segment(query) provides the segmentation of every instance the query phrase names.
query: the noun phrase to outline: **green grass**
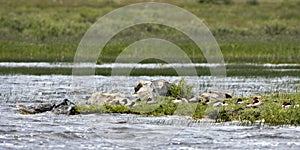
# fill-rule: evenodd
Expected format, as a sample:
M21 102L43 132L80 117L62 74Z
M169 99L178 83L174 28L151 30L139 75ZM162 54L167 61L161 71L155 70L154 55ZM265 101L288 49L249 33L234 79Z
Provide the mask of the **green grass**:
M232 0L232 3L228 4L198 3L197 0L175 0L171 2L164 0L159 1L171 3L188 10L200 18L210 29L218 41L226 62L231 63L299 63L300 49L300 43L299 39L300 29L299 25L300 21L298 10L300 3L296 0L285 1L281 0L258 0L258 4L252 5L248 2L241 0ZM140 2L144 0L131 0L127 1L107 0L79 0L75 2L70 0L52 1L26 0L27 1L12 0L8 1L4 0L0 0L0 61L19 61L23 62L34 61L61 62L72 62L78 45L82 37L87 30L98 18L115 9L131 3ZM159 25L148 24L135 26L125 30L116 35L106 46L99 58L98 63L104 63L113 62L120 52L134 41L148 37L154 37L163 38L177 44L181 48L186 52L193 62L207 62L201 52L188 37L177 31L171 28Z
M293 106L288 108L282 108L282 104L285 100L287 102L291 100L294 100L294 104L300 104L300 95L298 94L274 94L270 95L265 95L261 98L264 103L261 107L257 108L246 108L245 110L244 106L237 106L233 104L230 104L229 106L222 108L222 110L219 116L223 116L217 118L217 121L227 121L238 120L244 122L248 122L253 123L257 121L265 123L272 125L300 125L300 119L299 115L300 113L300 109L298 108L293 108ZM246 98L247 103L252 101L252 99L250 98Z
M238 97L226 100L229 105L224 107L215 107L208 105L203 105L200 103L196 104L192 103L182 103L180 104L171 102L170 98L161 99L157 105L151 105L143 104L139 106L131 108L124 106L119 105L115 106L105 105L101 106L89 105L82 105L78 106L78 111L84 114L87 113L117 113L138 114L144 116L154 116L175 115L190 116L194 119L210 118L215 120L216 122L239 121L244 124L250 125L254 124L258 122L270 125L291 125L300 126L300 109L292 107L286 108L282 108L282 102L287 101L294 100L293 105L300 104L300 94L281 94L277 93L279 94L262 95L260 99L264 104L258 108L246 108L244 104L234 104ZM251 103L253 97L245 97L241 99L243 99L244 103Z

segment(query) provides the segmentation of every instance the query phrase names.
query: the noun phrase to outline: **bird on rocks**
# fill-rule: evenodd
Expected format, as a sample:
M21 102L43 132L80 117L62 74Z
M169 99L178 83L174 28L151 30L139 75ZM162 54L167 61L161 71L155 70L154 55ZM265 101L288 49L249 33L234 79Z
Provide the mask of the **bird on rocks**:
M146 102L146 104L156 104L156 101L151 98L148 98Z
M222 101L224 102L217 102L213 104L214 107L223 106L227 106L229 105L225 102L227 101Z
M238 98L235 104L243 104L243 100L240 98Z
M298 108L299 107L298 103L297 105L294 105L294 100L291 100L288 102L285 101L284 103L283 101L282 108L287 108L293 106L293 108Z
M264 103L260 101L258 97L255 97L253 100L253 107L258 107Z
M211 103L209 99L207 99L203 102L201 103L204 105L206 105Z
M282 106L283 108L287 108L291 106L291 103L289 102L283 102Z

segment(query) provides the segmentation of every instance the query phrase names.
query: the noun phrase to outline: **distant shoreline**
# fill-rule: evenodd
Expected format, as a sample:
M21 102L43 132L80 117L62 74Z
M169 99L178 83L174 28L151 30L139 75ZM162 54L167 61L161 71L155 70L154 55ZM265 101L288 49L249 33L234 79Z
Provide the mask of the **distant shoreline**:
M300 77L300 64L269 64L240 63L213 64L201 63L179 64L162 64L158 63L144 64L128 64L130 63L118 64L114 63L110 64L102 64L98 65L94 64L81 64L75 65L72 63L63 62L59 63L39 62L0 62L0 75L12 75L16 74L33 75L49 75L53 74L60 75L72 75L72 69L75 68L84 70L85 69L95 69L95 75L110 76L112 75L112 70L125 71L131 70L130 76L178 76L175 68L185 69L188 71L191 69L196 69L198 76L211 76L210 71L210 67L215 67L222 66L226 67L226 76L247 76L276 77L291 76L296 77ZM129 74L123 74L127 76Z

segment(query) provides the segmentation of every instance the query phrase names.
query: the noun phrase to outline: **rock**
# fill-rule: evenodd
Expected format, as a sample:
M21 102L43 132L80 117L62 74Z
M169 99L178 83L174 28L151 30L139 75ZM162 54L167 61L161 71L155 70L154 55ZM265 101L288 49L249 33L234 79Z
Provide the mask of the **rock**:
M198 97L194 97L196 96L193 97L187 101L190 103L197 103L201 102L201 96L200 98Z
M41 103L39 104L31 105L27 106L24 104L17 104L17 108L18 108L21 114L31 114L42 113L47 111L51 111L55 106L55 104L49 103Z
M142 80L134 87L135 91L135 95L136 93L137 95L138 96L140 100L146 100L150 98L152 99L153 97L153 89L151 87L151 81L146 81Z
M62 114L73 115L78 114L80 113L76 111L75 107L76 105L72 102L67 99L64 99L63 102L59 103L58 105L51 103L43 103L31 105L27 106L22 104L17 104L17 108L18 108L21 114L33 114L46 112L51 111L56 114Z
M221 92L215 91L210 91L206 93L203 93L201 96L201 97L207 100L208 99L213 101L218 100L224 100L226 98L232 98L232 93Z
M170 96L169 91L171 87L171 84L167 81L162 79L160 80L155 80L150 82L152 82L151 87L153 90L154 95L157 96Z
M161 80L163 79L159 80L147 81L143 80L139 81L139 82L134 88L135 92L141 100L147 100L150 98L152 99L157 96L169 96L169 92L171 85L170 83L165 80Z
M91 97L89 98L87 103L91 105L102 105L106 104L115 105L126 105L130 100L127 98L126 98L124 94L118 93L109 93L95 92L97 93L93 93Z
M75 105L62 105L52 110L53 113L58 114L74 115L78 114L78 113L75 108Z
M123 94L119 93L113 93L95 92L97 93L93 93L91 97L88 100L86 104L91 105L98 105L100 106L105 104L114 105L125 105L123 106L133 107L137 106L136 102L140 101L140 99L138 95L135 96L135 95L128 96L128 97Z

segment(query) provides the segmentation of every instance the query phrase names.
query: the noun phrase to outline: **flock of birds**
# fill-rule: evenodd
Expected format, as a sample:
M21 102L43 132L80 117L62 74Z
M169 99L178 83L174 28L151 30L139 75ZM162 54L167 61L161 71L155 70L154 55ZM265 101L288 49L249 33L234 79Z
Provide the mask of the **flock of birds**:
M252 103L244 103L246 104L245 107L248 108L257 108L264 104L258 97L254 97L252 101ZM293 106L294 108L298 108L299 106L299 104L293 104L294 101L292 100L288 102L286 101L285 100L282 104L282 108L287 108ZM228 106L228 104L225 100L221 102L220 101L218 102L213 103L213 106ZM203 102L201 103L204 105L210 104L211 102L211 100L209 98L205 98L207 99ZM235 103L236 104L244 104L243 100L240 98L239 97Z

